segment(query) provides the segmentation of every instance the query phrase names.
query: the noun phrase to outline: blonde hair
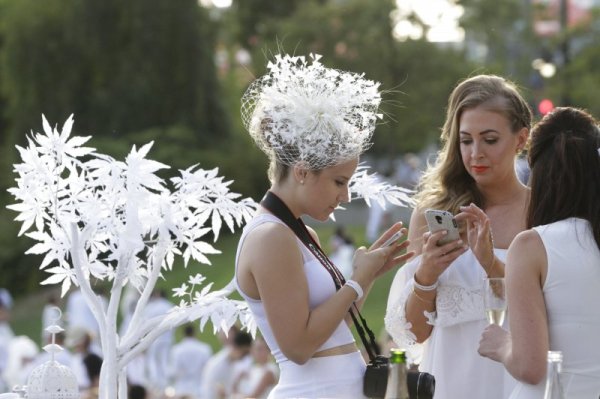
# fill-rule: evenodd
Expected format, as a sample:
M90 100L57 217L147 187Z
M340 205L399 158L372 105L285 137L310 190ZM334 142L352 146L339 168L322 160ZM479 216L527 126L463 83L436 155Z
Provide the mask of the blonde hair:
M430 165L420 180L415 197L416 202L421 209L433 208L447 210L455 214L459 212L459 207L472 202L481 207L485 206L484 199L473 179L468 173L463 164L460 150L459 135L459 125L462 114L465 110L474 108L482 105L489 111L496 112L504 116L510 122L511 130L515 135L523 128L530 129L532 118L532 112L526 101L522 97L513 83L501 77L493 75L478 75L465 80L456 86L449 98L446 119L441 134L441 147L434 165Z
M280 162L275 158L271 158L269 164L267 175L269 180L273 184L278 183L284 180L289 174L291 167Z

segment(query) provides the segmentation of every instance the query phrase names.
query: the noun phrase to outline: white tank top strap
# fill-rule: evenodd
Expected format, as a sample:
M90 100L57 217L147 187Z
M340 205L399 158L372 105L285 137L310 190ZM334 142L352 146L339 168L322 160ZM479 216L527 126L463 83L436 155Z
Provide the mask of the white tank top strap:
M235 268L237 272L238 259L246 237L249 233L257 227L265 223L277 223L283 225L287 227L285 223L274 215L269 213L263 213L255 216L244 228L241 236L239 242L236 253L235 262ZM298 246L302 253L303 259L306 260L309 253L310 255L310 251L297 237ZM236 284L237 286L237 279Z

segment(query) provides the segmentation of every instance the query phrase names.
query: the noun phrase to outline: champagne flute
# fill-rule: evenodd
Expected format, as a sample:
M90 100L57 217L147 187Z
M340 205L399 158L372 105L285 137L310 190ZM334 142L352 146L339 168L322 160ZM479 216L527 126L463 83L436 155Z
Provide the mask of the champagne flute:
M491 324L495 324L501 326L504 322L506 311L505 280L506 279L498 277L496 278L486 278L484 286L484 303L486 315L488 320Z

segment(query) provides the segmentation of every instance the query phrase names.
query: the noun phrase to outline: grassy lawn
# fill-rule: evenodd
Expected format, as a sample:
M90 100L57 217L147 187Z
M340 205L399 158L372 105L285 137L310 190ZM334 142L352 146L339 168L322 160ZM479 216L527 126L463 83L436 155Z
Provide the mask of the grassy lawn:
M235 253L239 234L224 234L214 246L223 253L217 255L213 255L209 258L213 264L209 265L190 263L186 269L182 263L174 265L173 270L163 272L165 279L158 282L157 287L166 289L170 296L172 288L177 287L188 280L189 276L200 273L207 277L208 281L214 281L214 288L222 288L233 278ZM27 335L39 344L41 332L41 316L46 297L52 292L58 292L56 287L49 288L41 287L39 293L16 300L12 315L11 325L16 335ZM377 338L383 328L383 319L390 285L394 274L393 270L378 280L371 291L362 313ZM199 338L212 345L215 350L219 345L217 340L213 333L212 324L208 323ZM364 244L364 226L346 226L348 232L360 246ZM317 227L322 245L327 250L326 244L333 233L334 227L329 225L321 225ZM236 292L231 298L241 299ZM357 342L361 342L357 335ZM63 299L60 304L65 304ZM181 336L179 330L177 336Z

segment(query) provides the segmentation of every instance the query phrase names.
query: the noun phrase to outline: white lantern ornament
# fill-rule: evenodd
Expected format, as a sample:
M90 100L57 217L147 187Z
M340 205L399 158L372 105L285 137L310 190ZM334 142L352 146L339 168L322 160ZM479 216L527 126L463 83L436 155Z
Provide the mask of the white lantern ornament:
M68 367L59 363L54 359L55 355L63 350L61 346L55 343L55 334L65 331L59 325L53 324L46 328L46 331L52 335L52 343L45 346L43 349L51 355L51 359L37 367L32 371L27 380L26 397L29 399L80 399L77 379L73 371ZM61 312L59 308L55 307L58 316L56 320L60 320Z

